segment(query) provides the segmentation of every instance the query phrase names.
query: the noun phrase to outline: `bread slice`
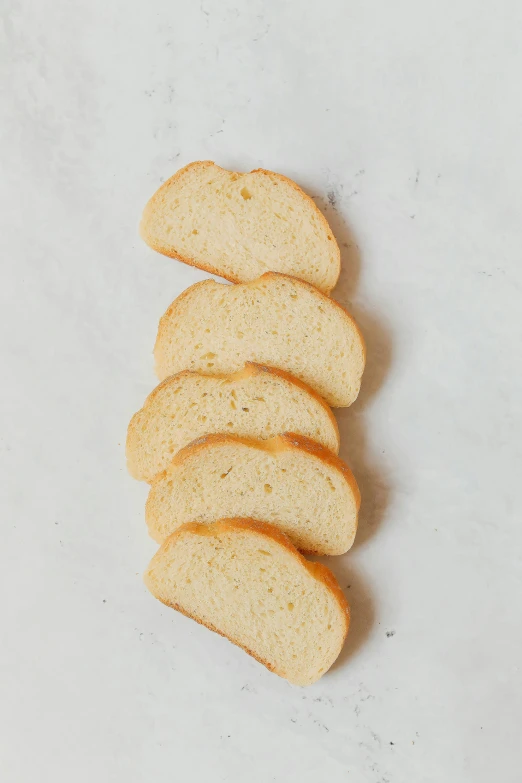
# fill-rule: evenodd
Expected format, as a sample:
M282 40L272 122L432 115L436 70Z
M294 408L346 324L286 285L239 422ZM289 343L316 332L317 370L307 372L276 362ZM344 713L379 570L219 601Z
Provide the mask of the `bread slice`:
M220 521L209 525L190 523L181 527L166 540L152 560L145 576L145 584L156 598L224 636L264 664L267 668L296 685L307 685L314 682L331 667L341 651L349 626L349 607L333 574L323 565L306 561L298 552L287 537L272 526L250 520L233 519Z
M320 397L287 373L249 363L240 371L231 375L212 376L193 372L182 372L168 378L148 396L142 409L132 417L128 430L126 451L129 471L136 479L150 481L161 471L165 470L176 453L195 439L209 433L225 433L260 439L270 438L285 431L291 431L312 438L337 454L339 447L339 433L333 413Z
M358 394L365 362L365 348L361 334L354 320L342 307L310 285L295 278L275 273L267 273L251 283L234 286L206 280L192 286L174 301L160 321L154 352L158 377L162 379L178 371L188 369L212 374L236 372L247 360L286 370L316 390L332 406L347 406L354 402Z
M352 546L356 532L360 495L356 482L348 466L330 451L304 436L287 433L264 441L217 434L202 437L180 451L166 470L153 481L146 506L146 519L150 535L160 543L182 525L191 521L210 523L223 518L248 517L270 523L288 535L299 550L320 555L340 555Z
M179 171L159 188L145 208L140 227L141 236L154 250L223 277L233 282L249 282L268 270L290 274L310 282L326 294L335 286L340 273L340 252L329 225L314 203L295 183L283 176L261 169L242 174L225 170L210 161L191 163Z

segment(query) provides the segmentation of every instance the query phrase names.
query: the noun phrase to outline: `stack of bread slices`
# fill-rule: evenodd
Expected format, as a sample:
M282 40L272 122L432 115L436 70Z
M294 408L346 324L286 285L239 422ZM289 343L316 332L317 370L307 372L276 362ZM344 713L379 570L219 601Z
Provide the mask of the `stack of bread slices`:
M339 457L339 432L330 406L348 407L358 396L365 360L364 340L353 318L329 296L340 273L340 252L329 225L310 198L291 180L263 169L244 174L227 171L210 162L196 162L182 169L161 187L146 206L141 225L142 238L155 250L223 277L236 285L221 284L209 279L191 286L172 303L160 321L154 353L159 383L129 423L126 458L131 476L151 484L145 512L149 533L160 545L144 577L153 596L231 640L279 675L300 686L314 682L333 664L343 645L349 626L349 606L331 570L300 554L337 555L346 552L354 541L361 497L349 467Z

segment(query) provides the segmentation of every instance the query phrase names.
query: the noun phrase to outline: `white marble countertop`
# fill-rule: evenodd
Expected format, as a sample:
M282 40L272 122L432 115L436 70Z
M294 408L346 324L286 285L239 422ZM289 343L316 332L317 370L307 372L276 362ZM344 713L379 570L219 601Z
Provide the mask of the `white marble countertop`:
M522 428L521 309L521 5L514 0L496 4L469 0L342 2L172 0L128 1L8 0L3 4L3 69L1 215L2 260L1 505L0 777L4 783L145 783L196 782L517 783L521 780L521 510ZM329 561L352 604L353 625L345 650L331 673L309 689L293 688L220 638L151 599L140 578L154 547L143 527L145 488L125 474L124 443L127 422L154 384L151 354L158 318L174 297L205 274L151 252L136 235L141 208L161 181L190 160L209 158L230 169L272 168L297 180L324 210L343 249L343 273L334 295L358 317L368 344L368 363L360 400L339 415L343 453L361 484L363 503L358 543L348 555Z

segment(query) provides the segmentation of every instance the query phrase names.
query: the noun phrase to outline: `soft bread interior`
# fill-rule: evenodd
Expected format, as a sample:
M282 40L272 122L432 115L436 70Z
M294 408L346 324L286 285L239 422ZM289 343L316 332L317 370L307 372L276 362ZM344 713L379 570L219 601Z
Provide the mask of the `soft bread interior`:
M336 453L339 448L339 436L334 417L326 404L302 385L294 382L286 375L248 364L239 372L227 377L221 377L185 372L169 378L157 387L148 397L143 407L130 421L127 438L127 463L130 474L140 480L151 481L158 473L166 468L176 453L193 440L208 433L222 432L265 440L287 430L310 437Z
M330 452L307 439L294 435L278 436L267 441L249 440L229 436L215 435L202 438L180 451L168 468L153 481L146 506L146 519L150 535L160 543L179 527L190 521L209 523L228 517L250 517L273 524L289 536L297 548L303 551L323 555L337 555L346 552L352 545L355 537L360 496L355 480L348 466Z
M242 520L231 520L208 525L187 524L167 539L153 559L145 576L145 582L154 596L228 638L251 654L273 671L296 685L306 685L314 682L332 665L341 650L348 628L349 616L347 604L331 572L322 565L305 561L286 538L269 526Z
M242 174L225 170L209 161L192 163L165 182L145 207L140 229L143 238L155 250L218 274L234 282L249 282L268 270L290 274L309 282L325 293L329 293L337 281L340 269L340 255L338 246L327 222L312 200L293 182L275 173L263 170Z
M365 348L359 329L349 314L335 302L304 282L284 275L268 273L249 284L232 286L207 280L190 287L174 302L161 319L154 351L157 375L162 379L178 371L188 369L212 374L231 373L240 369L247 360L283 369L305 382L333 406L349 406L358 396L365 360Z

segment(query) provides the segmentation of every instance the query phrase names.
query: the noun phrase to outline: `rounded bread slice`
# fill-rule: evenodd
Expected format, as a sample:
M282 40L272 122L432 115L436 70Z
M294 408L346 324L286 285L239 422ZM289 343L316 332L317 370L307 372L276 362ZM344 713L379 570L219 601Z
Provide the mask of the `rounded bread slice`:
M128 428L126 449L128 470L133 477L139 480L151 481L158 473L166 469L178 451L197 438L210 433L225 433L265 440L288 430L315 440L335 453L339 451L339 431L331 410L321 398L304 384L287 373L248 362L239 372L228 375L209 375L197 372L185 371L167 378L148 396L142 408L133 417Z
M146 520L150 535L160 544L181 525L191 521L209 524L223 518L248 517L272 524L288 535L296 547L302 551L320 555L340 555L352 546L356 534L360 495L355 479L348 466L330 451L309 439L289 432L264 441L219 434L203 436L181 450L163 473L159 474L152 483L146 506Z
M207 525L192 523L183 526L167 538L153 558L145 575L145 583L152 594L165 604L174 608L220 634L242 648L273 672L297 685L309 685L321 677L332 665L341 651L349 626L349 607L339 585L330 570L321 564L309 562L302 557L287 537L272 526L252 520L231 519Z
M358 395L365 362L365 348L362 336L353 318L337 303L307 283L292 277L271 272L250 283L233 286L206 280L191 286L173 302L160 321L154 352L157 376L161 379L185 369L213 374L236 372L249 360L287 371L311 387L331 405L343 407L352 404Z
M249 282L268 270L294 275L311 283L327 295L335 285L340 273L340 251L328 223L313 201L292 180L273 172L261 169L242 174L225 170L211 161L198 161L185 166L161 186L146 205L140 225L141 236L150 247L163 254L221 276L233 282Z

